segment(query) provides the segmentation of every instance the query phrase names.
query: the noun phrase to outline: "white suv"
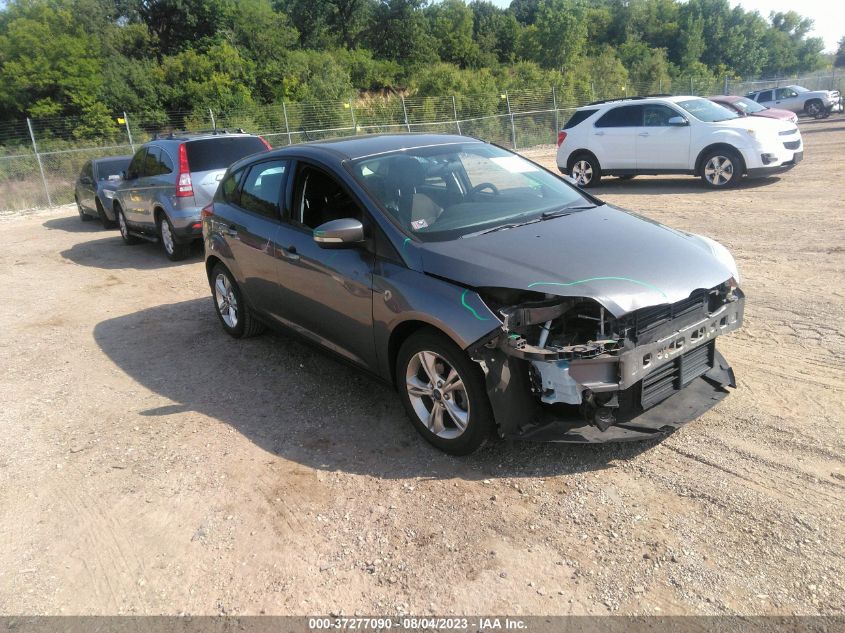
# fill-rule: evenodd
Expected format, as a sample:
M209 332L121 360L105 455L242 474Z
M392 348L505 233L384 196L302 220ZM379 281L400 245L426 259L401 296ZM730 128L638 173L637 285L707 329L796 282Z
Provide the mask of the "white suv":
M803 144L798 128L794 123L758 117L743 117L707 99L691 96L639 97L594 103L577 109L559 134L557 160L559 169L585 187L596 186L604 175L630 178L636 175L685 174L701 176L707 185L714 188L725 188L736 184L743 175L760 176L790 169L803 159Z

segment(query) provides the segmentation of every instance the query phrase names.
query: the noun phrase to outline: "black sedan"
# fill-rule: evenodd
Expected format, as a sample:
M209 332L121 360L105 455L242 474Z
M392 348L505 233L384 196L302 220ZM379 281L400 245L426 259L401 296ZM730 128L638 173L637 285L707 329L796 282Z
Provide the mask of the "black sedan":
M289 330L396 386L412 423L430 443L459 455L474 450L491 435L558 441L589 442L651 438L674 429L716 404L734 384L732 371L715 347L714 339L741 326L744 302L735 261L728 251L712 239L677 231L601 202L536 164L496 146L467 137L440 135L365 136L293 146L240 160L229 168L212 203L203 210L206 269L216 311L224 330L234 337L254 336L268 326Z
M106 229L116 227L116 220L112 206L114 193L133 156L118 156L91 160L85 163L75 183L75 200L80 219L85 222L97 217Z

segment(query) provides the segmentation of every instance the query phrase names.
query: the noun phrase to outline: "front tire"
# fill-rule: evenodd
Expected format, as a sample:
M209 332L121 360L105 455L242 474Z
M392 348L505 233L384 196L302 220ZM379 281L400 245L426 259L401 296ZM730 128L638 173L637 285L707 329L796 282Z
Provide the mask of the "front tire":
M442 451L455 455L466 455L478 449L489 437L493 428L493 418L481 370L463 351L444 335L432 330L421 330L409 337L400 348L397 358L395 378L403 405L414 426L424 439Z
M715 189L725 189L735 186L740 181L743 171L742 159L735 151L718 149L711 151L703 158L701 170L701 178L708 187Z
M596 186L600 183L602 176L600 164L594 155L587 153L582 153L575 156L571 159L568 171L570 176L575 180L577 185L584 188L588 188Z
M174 230L172 224L166 215L162 215L159 220L158 225L160 241L167 257L172 261L180 261L186 258L190 252L190 244L186 244L177 242Z
M109 219L102 204L98 198L96 204L96 208L98 215L104 229L111 229L115 227L115 222Z
M825 109L823 104L820 100L816 99L812 99L805 104L805 111L808 116L815 118L824 118L825 114Z
M85 213L81 204L76 197L75 200L80 220L84 222L90 221L92 218Z
M213 268L209 279L215 307L215 311L224 330L234 338L246 338L258 335L265 330L265 326L255 316L253 312L244 299L239 287L226 267L218 263Z

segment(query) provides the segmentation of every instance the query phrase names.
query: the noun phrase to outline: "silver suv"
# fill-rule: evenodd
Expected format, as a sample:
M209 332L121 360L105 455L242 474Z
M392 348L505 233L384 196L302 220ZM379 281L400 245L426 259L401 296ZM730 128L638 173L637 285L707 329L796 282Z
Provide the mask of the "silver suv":
M243 133L233 134L218 131L205 134L173 134L150 141L140 148L132 158L124 177L114 196L113 208L123 241L127 244L134 244L140 240L159 241L169 259L175 261L183 259L189 254L192 242L202 239L200 210L211 201L220 181L230 164L246 156L270 150L270 145L260 137Z

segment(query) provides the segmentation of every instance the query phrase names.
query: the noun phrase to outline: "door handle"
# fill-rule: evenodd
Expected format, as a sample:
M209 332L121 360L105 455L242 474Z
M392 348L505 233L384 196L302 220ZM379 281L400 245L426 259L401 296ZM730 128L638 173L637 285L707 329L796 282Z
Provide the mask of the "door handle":
M605 133L602 131L598 131L593 133L595 134L593 135L599 136L603 136Z
M284 257L292 261L296 261L300 259L300 257L297 253L296 245L292 245L286 248L282 247L281 249Z
M648 137L649 135L649 133L647 132L642 132L638 134L640 135L638 136L643 137Z
M230 236L235 237L238 235L238 231L236 226L234 225L228 225L225 230L226 234Z

